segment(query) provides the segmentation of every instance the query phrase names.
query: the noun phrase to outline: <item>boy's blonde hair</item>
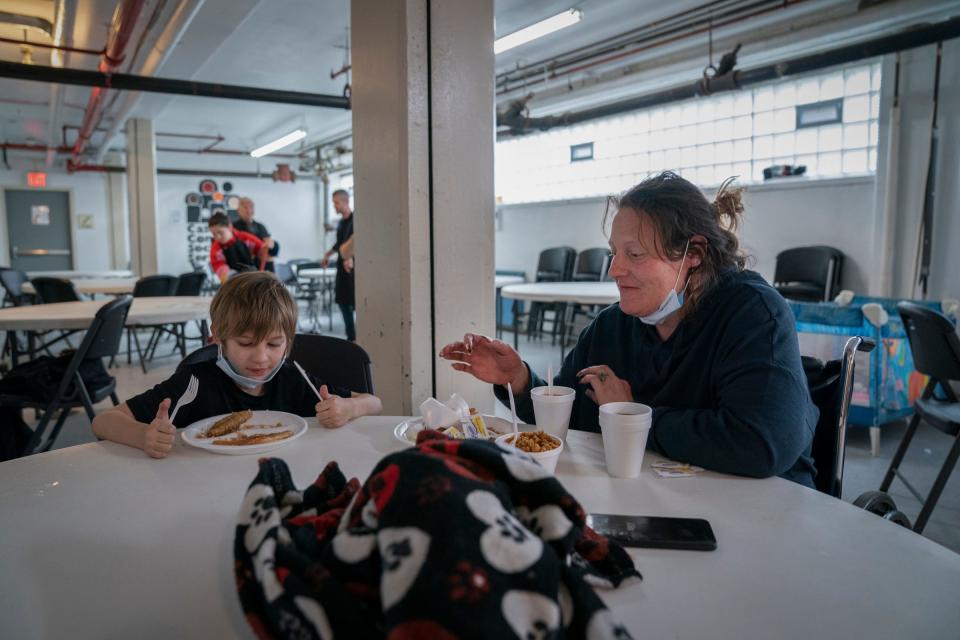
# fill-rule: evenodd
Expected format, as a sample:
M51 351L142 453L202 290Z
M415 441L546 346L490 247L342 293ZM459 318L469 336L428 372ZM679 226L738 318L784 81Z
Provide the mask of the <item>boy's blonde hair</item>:
M291 349L297 326L297 305L286 288L271 272L244 272L229 278L220 288L210 306L211 323L220 342L250 332L256 341L262 341L279 329L287 338L287 353Z

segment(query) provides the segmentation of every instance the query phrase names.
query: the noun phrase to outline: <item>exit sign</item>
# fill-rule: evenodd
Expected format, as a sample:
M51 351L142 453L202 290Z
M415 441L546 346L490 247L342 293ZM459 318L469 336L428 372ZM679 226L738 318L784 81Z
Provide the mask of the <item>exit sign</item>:
M45 187L46 185L47 174L43 172L27 172L27 180L28 186L33 187Z

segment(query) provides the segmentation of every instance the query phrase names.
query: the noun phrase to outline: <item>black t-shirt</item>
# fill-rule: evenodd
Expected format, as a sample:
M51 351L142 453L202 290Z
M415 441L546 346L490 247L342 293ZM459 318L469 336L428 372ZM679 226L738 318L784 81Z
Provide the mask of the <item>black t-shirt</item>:
M256 236L262 241L271 236L265 225L253 219L249 225L243 218L238 218L233 224L234 228L238 230L250 233ZM279 249L279 243L274 240L274 247L268 251L268 255L272 257L277 256Z
M186 427L193 423L213 416L247 409L284 411L306 417L316 416L315 407L318 399L293 364L287 360L273 379L265 385L265 393L261 396L253 396L244 391L211 361L207 361L187 366L148 391L129 399L126 403L137 421L149 424L155 417L158 408L164 397L172 400L170 411L188 387L191 374L198 378L199 387L196 399L179 410L174 424L178 428ZM328 385L328 390L332 394L347 398L351 396L350 390ZM318 389L324 383L311 375L311 380Z

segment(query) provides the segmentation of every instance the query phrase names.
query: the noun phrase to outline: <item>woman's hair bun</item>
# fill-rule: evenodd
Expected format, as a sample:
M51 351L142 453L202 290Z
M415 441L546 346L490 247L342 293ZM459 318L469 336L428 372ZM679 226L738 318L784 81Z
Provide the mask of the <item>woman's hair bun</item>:
M718 190L713 203L713 206L722 225L731 230L736 229L741 220L744 209L742 198L744 191L744 187L730 187L738 176L731 176L722 183Z

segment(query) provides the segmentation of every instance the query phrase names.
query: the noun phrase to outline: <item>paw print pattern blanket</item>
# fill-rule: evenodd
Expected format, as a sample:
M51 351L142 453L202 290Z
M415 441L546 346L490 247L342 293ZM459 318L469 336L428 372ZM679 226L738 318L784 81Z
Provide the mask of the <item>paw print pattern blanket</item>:
M585 526L585 511L557 480L524 453L480 440L454 440L425 432L415 448L385 456L362 487L356 479L347 480L335 462L330 462L312 485L301 491L295 487L286 464L280 459L261 459L259 473L246 493L236 529L234 549L237 589L248 622L261 638L430 638L438 640L461 638L630 638L629 633L613 619L592 587L613 588L641 577L624 549Z

